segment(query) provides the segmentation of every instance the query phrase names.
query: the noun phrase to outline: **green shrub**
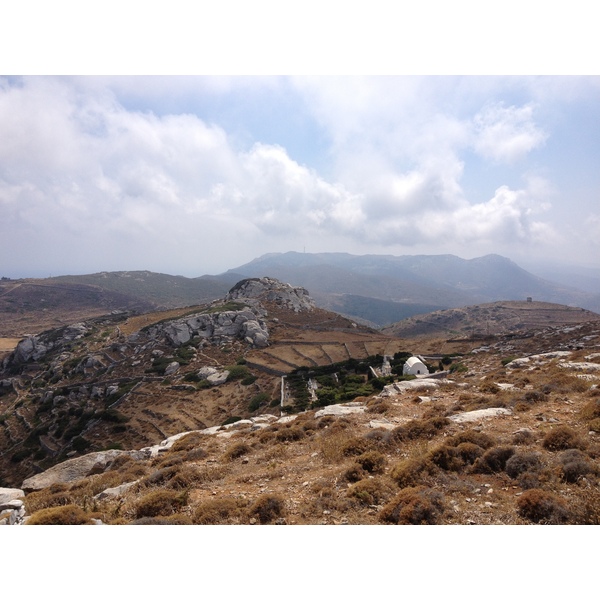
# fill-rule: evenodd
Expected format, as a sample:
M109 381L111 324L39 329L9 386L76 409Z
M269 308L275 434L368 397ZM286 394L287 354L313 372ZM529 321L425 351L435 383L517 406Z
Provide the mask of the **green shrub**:
M81 436L76 436L72 441L72 446L76 451L81 453L86 451L90 446L90 442Z
M224 368L229 372L227 377L227 381L233 381L242 379L253 376L246 365L231 365Z
M129 422L130 418L117 410L113 408L110 408L105 410L100 414L100 418L105 421L117 423L124 423Z
M262 405L266 404L270 399L270 395L264 392L260 392L252 398L248 405L248 409L250 412L254 412L259 409Z

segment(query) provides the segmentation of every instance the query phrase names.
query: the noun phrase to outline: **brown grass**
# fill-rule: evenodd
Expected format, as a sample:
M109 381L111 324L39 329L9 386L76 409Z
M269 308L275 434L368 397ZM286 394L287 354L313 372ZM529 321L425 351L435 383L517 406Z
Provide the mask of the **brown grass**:
M87 513L78 506L73 504L61 506L57 506L36 511L27 521L27 525L83 525L92 524L91 518L100 518L100 513L93 514Z

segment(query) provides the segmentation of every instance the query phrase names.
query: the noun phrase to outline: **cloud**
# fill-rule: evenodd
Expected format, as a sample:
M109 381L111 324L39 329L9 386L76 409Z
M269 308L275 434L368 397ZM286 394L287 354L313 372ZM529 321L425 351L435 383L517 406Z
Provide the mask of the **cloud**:
M505 107L503 103L494 103L488 105L474 117L474 147L477 152L484 157L495 161L512 164L546 141L547 135L536 126L533 120L533 106L529 104L520 107L512 106Z
M524 186L498 185L492 196L468 197L461 183L467 166L465 154L473 145L484 157L505 162L517 160L544 142L545 135L533 122L533 106L489 104L474 117L443 110L434 101L440 91L418 79L374 79L369 86L360 78L296 81L291 93L303 93L330 144L331 168L321 169L298 162L282 144L256 140L244 147L234 132L192 113L164 114L127 108L100 79L33 78L0 82L0 208L2 212L0 250L24 269L28 264L55 265L51 270L144 268L186 273L218 272L266 251L296 249L307 241L324 249L350 251L359 247L406 249L428 245L430 252L455 251L463 245L541 244L556 233L540 216L552 197L552 185L538 174L527 175ZM200 83L204 93L228 94L235 81ZM160 94L156 82L150 80L153 95ZM120 88L132 89L122 80Z

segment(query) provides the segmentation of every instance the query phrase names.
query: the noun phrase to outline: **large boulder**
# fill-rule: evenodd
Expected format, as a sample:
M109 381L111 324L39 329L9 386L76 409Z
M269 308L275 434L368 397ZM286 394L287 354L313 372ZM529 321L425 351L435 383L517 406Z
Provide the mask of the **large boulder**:
M106 450L67 460L25 480L21 487L26 492L36 491L50 486L55 483L70 483L84 478L90 475L104 472L113 462L118 457L122 455L128 455L137 460L142 460L149 456L143 451Z
M187 342L195 336L216 343L231 339L241 339L257 347L264 347L268 345L269 333L266 323L260 316L264 311L257 309L244 308L236 311L229 310L220 312L199 313L185 318L158 324L148 329L148 335L154 339L163 338L172 345L178 347Z
M21 364L28 362L30 360L38 360L47 354L49 351L60 348L68 343L81 338L89 331L88 327L82 323L76 323L71 325L47 331L37 335L27 337L20 341L9 359L8 364L12 363Z

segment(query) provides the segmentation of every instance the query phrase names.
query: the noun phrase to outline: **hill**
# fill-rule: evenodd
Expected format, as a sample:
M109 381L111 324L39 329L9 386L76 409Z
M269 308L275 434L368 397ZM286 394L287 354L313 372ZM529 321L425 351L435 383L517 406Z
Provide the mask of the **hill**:
M582 307L594 311L600 311L600 294L580 290L536 277L506 258L495 255L466 260L451 255L429 256L387 256L373 255L357 256L341 253L310 254L290 252L282 254L268 254L219 275L190 278L143 271L102 272L94 274L37 279L0 281L0 338L12 338L116 310L143 312L202 304L222 297L233 284L243 278L270 276L309 289L318 306L375 327L387 325L412 316L439 310L502 300L522 300L531 296L536 300Z
M370 321L378 325L385 325L410 315L426 313L436 309L451 308L503 300L525 300L528 296L540 301L579 306L594 311L600 311L600 294L587 292L542 279L526 271L508 259L497 255L490 255L468 260L451 255L384 256L376 255L358 256L340 253L308 254L289 252L281 254L267 254L228 272L247 277L269 275L309 288L320 306Z
M221 299L208 304L137 315L106 315L25 338L2 364L0 376L0 476L0 521L40 523L181 524L269 523L292 524L374 524L378 523L503 524L550 523L600 524L600 460L598 386L600 379L600 320L580 320L591 315L562 306L508 303L474 307L471 322L483 323L495 316L495 336L484 340L466 331L453 355L439 353L447 337L397 339L316 307L306 290L268 278L241 280ZM412 353L423 354L433 377L402 377L402 363Z
M545 302L503 301L431 312L431 313L408 318L383 328L381 332L398 337L407 338L426 337L441 338L479 338L503 335L517 335L540 329L584 322L600 319L599 314L580 308Z
M267 278L234 286L224 298L209 304L134 315L123 313L102 316L26 337L4 361L0 377L0 413L3 422L0 431L0 473L11 482L36 469L45 468L77 452L96 450L116 445L129 448L151 444L180 431L223 424L227 419L264 411L271 402L280 403L281 376L303 367L313 367L351 359L360 361L370 356L397 353L403 342L316 307L306 291ZM249 411L249 404L258 396L260 405Z
M223 296L232 284L240 278L227 277L217 278L206 276L192 279L143 271L127 272L106 272L88 275L68 276L40 279L0 280L0 337L17 337L40 332L46 329L105 314L114 311L142 312L200 304Z

